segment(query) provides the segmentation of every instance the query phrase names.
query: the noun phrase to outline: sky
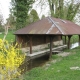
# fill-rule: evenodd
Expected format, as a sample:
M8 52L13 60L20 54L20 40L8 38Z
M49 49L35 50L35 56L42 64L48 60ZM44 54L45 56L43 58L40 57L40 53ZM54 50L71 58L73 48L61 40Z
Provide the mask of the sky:
M12 0L0 0L0 12L3 16L4 20L4 23L8 17L10 12L9 13L10 1Z
M10 1L12 0L0 0L0 13L3 15L4 21L5 24L7 18L9 17L10 11L9 12L10 5ZM40 7L38 7L36 6L37 2L33 5L33 10L34 8L37 12L40 18L41 18L42 14L46 15L45 16L49 15L45 13L48 13L48 9L50 8L45 8L44 6L45 9L46 10L41 12Z
M39 6L39 1L41 0L37 0L33 5L33 10L34 8L37 12L39 16L40 19L42 16L43 15L48 16L49 14L49 6L47 5L47 1L44 6L42 6L42 10L40 6L41 6L40 4ZM43 0L45 1L47 0Z
M3 16L4 20L5 23L6 21L6 20L9 16L10 10L9 12L10 5L10 1L12 0L0 0L0 12ZM47 6L43 6L43 9L46 9L41 11L41 8L36 6L36 5L38 2L38 0L37 1L33 6L33 10L34 8L38 13L38 14L41 19L42 14L45 14L43 15L48 16L49 15L48 10L49 12L49 7ZM80 0L75 0L75 2L79 1L80 3ZM70 0L66 0L64 1L68 1Z

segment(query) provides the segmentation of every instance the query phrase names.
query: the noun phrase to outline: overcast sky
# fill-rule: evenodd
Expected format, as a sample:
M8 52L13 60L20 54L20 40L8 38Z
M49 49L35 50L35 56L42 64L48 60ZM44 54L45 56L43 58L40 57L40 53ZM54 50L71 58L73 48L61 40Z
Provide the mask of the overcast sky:
M5 21L7 17L8 18L9 13L10 1L12 0L0 0L0 12L3 16L3 17Z
M2 13L4 20L5 22L7 17L8 19L9 15L10 12L9 11L10 5L10 1L12 0L0 0L0 13ZM33 6L34 10L35 8L38 13L39 17L43 16L41 15L43 14L47 16L49 14L45 14L48 13L49 8L48 10L47 7L46 7L44 11L41 12L40 7L36 7L35 5L38 3L36 2L34 6Z
M10 11L9 13L10 3L11 0L0 0L0 13L4 14L3 15L4 20L5 22L6 18L8 18ZM34 5L33 8L36 9L37 13L38 12L39 17L41 17L41 15L43 14L47 16L48 15L48 12L49 8L47 7L43 7L46 9L41 12L43 13L41 13L40 7L35 8L37 7ZM75 0L76 2L79 1L80 3L80 0ZM70 0L66 0L64 1L68 1ZM34 3L37 4L37 3L38 2ZM46 14L46 13L47 13L47 14Z

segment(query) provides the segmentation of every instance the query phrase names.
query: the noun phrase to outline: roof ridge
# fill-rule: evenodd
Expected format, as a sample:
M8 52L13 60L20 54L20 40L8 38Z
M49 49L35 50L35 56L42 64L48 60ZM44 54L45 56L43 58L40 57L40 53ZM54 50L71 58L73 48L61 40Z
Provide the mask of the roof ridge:
M64 34L64 33L61 29L55 22L55 21L50 18L52 17L48 17L53 24L59 29L62 34Z
M67 23L65 20L61 19L60 19L63 23Z

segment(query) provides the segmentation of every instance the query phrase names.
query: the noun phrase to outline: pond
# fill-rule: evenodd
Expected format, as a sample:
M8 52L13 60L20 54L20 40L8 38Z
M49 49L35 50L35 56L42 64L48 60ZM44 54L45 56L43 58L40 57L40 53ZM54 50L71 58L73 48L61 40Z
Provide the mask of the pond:
M79 46L79 43L77 41L76 43L72 44L70 48L71 49L73 49Z
M31 70L33 68L37 67L42 66L47 62L49 61L49 55L46 55L33 59L27 61L27 56L24 62L25 63L21 65L20 68L21 69L23 70L24 69L23 73L25 73L27 71Z

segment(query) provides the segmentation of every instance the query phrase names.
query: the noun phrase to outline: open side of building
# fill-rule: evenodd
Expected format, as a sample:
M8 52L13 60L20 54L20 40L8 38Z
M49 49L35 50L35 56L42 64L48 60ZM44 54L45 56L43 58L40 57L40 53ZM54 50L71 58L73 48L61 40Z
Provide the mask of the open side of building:
M54 41L58 41L62 40L62 36L65 36L65 45L66 43L66 36L68 36L68 48L70 48L70 40L73 34L74 35L78 35L79 37L79 45L80 43L80 26L79 26L76 24L72 22L67 20L63 20L58 18L48 17L45 18L40 20L25 27L16 31L15 33L16 37L16 41L20 44L22 44L22 47L26 47L26 46L31 49L28 50L30 50L29 52L30 54L34 53L32 51L34 46L45 44L47 44L50 49L50 58L52 54L53 43ZM50 44L50 45L48 44L49 42Z

